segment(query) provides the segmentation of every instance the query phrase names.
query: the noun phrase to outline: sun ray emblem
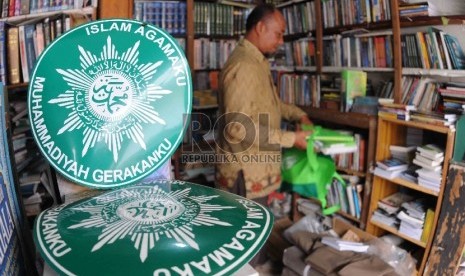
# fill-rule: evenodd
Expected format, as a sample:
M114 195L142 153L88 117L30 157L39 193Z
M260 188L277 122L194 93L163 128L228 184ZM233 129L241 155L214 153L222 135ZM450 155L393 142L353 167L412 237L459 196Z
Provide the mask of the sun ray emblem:
M81 154L83 158L97 143L104 143L113 156L113 160L117 163L123 140L128 139L135 143L146 151L143 129L148 124L159 124L166 125L165 121L155 109L152 103L173 92L150 83L156 75L157 69L163 64L163 60L145 64L139 64L139 52L140 40L120 54L112 42L111 36L108 36L105 44L98 56L78 45L80 65L81 69L55 69L68 84L69 89L63 92L48 102L69 110L68 114L57 134L60 135L66 132L81 131L83 148Z
M163 239L174 239L178 243L188 246L196 250L200 249L193 232L194 227L232 226L231 224L223 221L211 215L212 212L235 208L231 206L224 206L207 203L219 195L203 196L189 196L190 188L183 189L172 192L166 192L157 186L139 186L111 192L97 198L96 202L85 202L70 209L71 212L82 212L90 214L89 218L83 220L79 223L68 227L68 229L89 228L103 228L91 252L99 250L103 247L128 238L132 241L135 249L139 251L139 257L142 263L147 259L149 252Z

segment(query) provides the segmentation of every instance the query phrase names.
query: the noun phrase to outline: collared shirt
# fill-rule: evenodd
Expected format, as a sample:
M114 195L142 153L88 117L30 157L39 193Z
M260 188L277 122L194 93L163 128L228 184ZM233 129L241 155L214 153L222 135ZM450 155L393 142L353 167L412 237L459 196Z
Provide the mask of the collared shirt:
M223 157L217 166L217 183L221 189L231 189L239 171L243 169L246 186L247 197L252 199L265 196L278 189L281 183L281 147L291 147L295 142L295 133L281 130L281 120L297 121L306 113L295 106L283 103L280 99L273 81L268 60L254 45L244 38L238 44L228 59L220 75L220 87L219 96L220 114L224 120L219 129L219 137L217 153Z

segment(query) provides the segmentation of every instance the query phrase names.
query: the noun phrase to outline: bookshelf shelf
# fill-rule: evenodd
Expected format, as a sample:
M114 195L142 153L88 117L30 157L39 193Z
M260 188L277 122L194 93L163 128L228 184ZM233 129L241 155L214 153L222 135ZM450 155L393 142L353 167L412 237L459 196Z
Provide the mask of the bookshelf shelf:
M361 177L366 177L366 172L362 172L349 169L340 167L337 167L336 170L342 172L346 174L348 174Z
M371 222L371 224L375 225L380 228L402 238L411 242L423 248L426 248L426 243L423 242L412 238L399 232L396 228L388 226L384 224L377 222Z
M325 73L338 73L342 71L343 70L359 70L369 72L393 72L394 70L394 68L386 68L366 67L338 67L330 66L326 66L322 68L322 72Z
M432 69L412 68L403 68L401 72L405 75L410 75L431 76L438 76L451 78L460 77L465 77L465 70L454 70L436 69Z
M395 178L393 179L385 179L395 184L406 187L410 189L414 190L437 197L439 194L439 193L433 190L420 186L416 183L413 183L408 181L401 178ZM383 178L384 177L378 176L374 176L377 177Z
M96 8L91 6L87 7L86 7L78 9L71 9L55 11L43 12L42 13L30 14L15 16L4 18L0 18L0 21L3 21L12 24L18 23L29 19L43 18L48 17L52 17L56 15L65 14L72 14L91 15L90 18L94 17L95 19Z
M389 122L394 123L401 126L419 128L436 132L446 134L451 134L455 133L455 130L445 126L437 126L421 122L413 121L406 121L388 118L383 117L382 120L386 122Z

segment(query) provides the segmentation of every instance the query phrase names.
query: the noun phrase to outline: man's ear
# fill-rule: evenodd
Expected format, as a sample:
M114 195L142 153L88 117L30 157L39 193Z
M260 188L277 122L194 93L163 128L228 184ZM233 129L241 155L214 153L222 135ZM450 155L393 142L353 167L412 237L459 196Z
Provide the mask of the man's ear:
M255 28L257 33L260 34L266 31L266 25L264 21L260 21L256 24Z

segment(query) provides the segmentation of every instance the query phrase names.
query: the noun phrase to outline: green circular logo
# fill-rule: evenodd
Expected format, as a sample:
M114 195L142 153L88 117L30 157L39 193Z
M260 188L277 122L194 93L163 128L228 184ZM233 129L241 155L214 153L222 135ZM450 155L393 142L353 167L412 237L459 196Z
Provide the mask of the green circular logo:
M267 240L273 226L273 216L267 209L253 201L219 190L186 182L162 180L133 185L104 193L98 196L46 210L37 217L34 227L34 239L43 257L58 273L66 275L152 275L231 275L240 269L254 256Z
M163 30L137 21L116 19L96 21L75 28L61 36L46 49L37 62L30 84L28 97L29 115L35 140L48 160L60 173L79 184L99 188L108 188L130 184L147 176L169 159L181 141L192 106L192 88L190 72L185 56L175 40Z

